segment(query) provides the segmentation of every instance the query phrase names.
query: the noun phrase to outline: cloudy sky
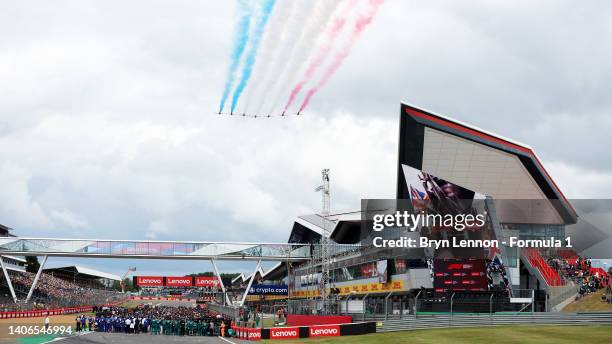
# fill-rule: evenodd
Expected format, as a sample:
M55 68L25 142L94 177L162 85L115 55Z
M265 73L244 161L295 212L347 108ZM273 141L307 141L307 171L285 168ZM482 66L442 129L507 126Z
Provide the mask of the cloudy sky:
M331 168L333 211L358 208L360 199L394 197L399 106L402 100L532 145L569 198L609 198L612 191L612 160L610 154L612 123L612 4L606 1L386 1L339 71L314 99L304 116L279 119L243 119L215 115L226 76L236 15L233 1L5 1L0 12L0 220L21 236L176 240L285 242L294 216L319 210L321 196L314 192L323 167ZM137 265L142 273L188 273L210 269L207 263L89 261L77 263L120 274L128 265ZM249 266L224 265L226 270L247 270ZM49 264L60 264L67 261L55 258Z

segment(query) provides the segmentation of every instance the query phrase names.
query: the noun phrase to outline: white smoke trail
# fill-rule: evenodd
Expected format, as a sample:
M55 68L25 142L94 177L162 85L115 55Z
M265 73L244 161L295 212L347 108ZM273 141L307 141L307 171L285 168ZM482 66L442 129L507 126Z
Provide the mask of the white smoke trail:
M300 38L296 37L294 42L287 48L287 57L279 61L286 61L283 66L276 74L272 84L266 90L267 96L262 98L262 102L259 108L268 109L267 113L273 113L279 109L281 103L287 99L282 95L288 93L291 86L290 82L298 76L301 69L314 50L313 47L319 36L325 29L330 19L341 1L318 0L314 8L314 12L307 21L303 24L305 27Z
M236 112L240 114L244 113L249 114L248 110L254 95L259 88L270 64L280 47L278 43L283 33L286 29L288 20L293 11L295 1L278 1L265 32L253 70L253 74L245 91L240 109L241 110Z
M287 24L284 31L279 40L274 43L277 48L270 62L262 80L260 86L252 99L255 106L250 109L257 114L261 114L262 109L261 105L269 96L269 88L272 83L278 76L278 71L283 68L284 64L289 57L290 47L294 44L295 40L301 36L305 26L305 18L309 18L313 11L315 2L311 0L293 0L294 5L291 13L289 14Z

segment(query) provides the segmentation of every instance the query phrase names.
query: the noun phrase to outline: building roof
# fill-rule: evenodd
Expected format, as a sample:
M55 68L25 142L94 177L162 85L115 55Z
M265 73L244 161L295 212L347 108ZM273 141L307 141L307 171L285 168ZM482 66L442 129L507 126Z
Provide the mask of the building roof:
M549 202L553 211L547 213L551 219L553 214L563 223L575 223L577 219L576 212L542 164L533 149L527 145L444 116L403 103L401 105L397 199L409 199L406 181L403 175L403 164L427 172L460 186L490 196L494 199L517 200L557 200Z
M236 282L240 281L241 282L245 282L249 280L252 277L253 273L248 274L250 275L246 275L243 273L241 273L230 281L233 286ZM262 268L260 266L259 268L256 272L260 277L264 276L264 273Z
M0 236L15 236L9 232L13 230L13 229L7 226L0 224Z
M90 279L97 279L101 278L115 281L119 281L121 280L120 276L80 266L74 265L69 266L63 266L59 267L47 268L43 269L44 272L49 273L53 272L56 273L63 273L68 274L72 273L77 273L80 277Z
M287 243L314 243L319 241L324 231L325 220L327 222L327 228L329 237L338 244L353 244L359 241L361 234L360 222L361 218L361 211L357 210L328 215L327 219L320 214L313 214L298 216L295 221Z

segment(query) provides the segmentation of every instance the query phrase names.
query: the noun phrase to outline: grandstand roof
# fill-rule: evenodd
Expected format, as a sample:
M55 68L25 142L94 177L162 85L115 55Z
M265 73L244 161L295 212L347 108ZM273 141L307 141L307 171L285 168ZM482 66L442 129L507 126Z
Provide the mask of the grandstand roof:
M550 208L546 215L549 223L576 223L577 216L573 208L560 189L545 169L533 149L527 145L441 115L403 103L401 105L397 199L409 199L407 186L402 167L404 165L426 172L465 188L490 196L497 200L558 200L549 202Z
M321 214L314 214L298 216L295 221L288 241L290 243L313 243L319 241L323 233L324 229L325 221L327 222L330 238L338 243L345 244L352 244L359 241L361 212L359 210L355 211L345 212L330 215L326 220Z
M287 275L287 264L284 262L279 262L276 264L263 274L262 279L267 280L279 280L283 278Z
M232 278L231 283L233 286L236 282L240 281L241 282L245 282L249 280L252 277L253 273L248 274L250 275L246 275L243 273L241 273L233 279ZM260 266L259 268L256 272L260 277L264 276L264 273L262 268Z
M121 280L120 276L84 267L75 265L68 266L64 266L51 268L46 268L42 270L47 273L52 273L55 275L59 275L74 276L76 273L79 278L84 279L107 279L115 281L119 281Z
M0 224L0 236L15 236L9 232L13 230L10 227Z

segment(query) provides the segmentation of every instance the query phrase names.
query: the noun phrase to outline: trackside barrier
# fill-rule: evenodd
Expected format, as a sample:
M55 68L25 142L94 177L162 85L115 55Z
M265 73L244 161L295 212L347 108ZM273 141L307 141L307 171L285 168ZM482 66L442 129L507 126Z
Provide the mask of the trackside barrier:
M18 311L0 312L0 319L24 318L37 317L43 317L55 315L64 315L69 314L90 312L93 310L93 306L82 306L78 307L70 307L47 310L30 310ZM118 301L106 304L105 306L115 306L123 302L123 300L118 300Z
M268 328L258 329L260 328L248 329L252 331L244 338L238 338L241 339L254 340L267 339L274 340L293 339L315 337L330 337L352 335L358 335L376 332L376 322L363 322L361 323L336 324L301 326L279 327Z
M473 327L507 325L581 325L612 324L612 313L539 313L477 315L479 314L459 314L455 313L451 316L446 314L442 315L419 314L418 318L413 315L400 320L382 320L378 322L377 332L385 332L437 328L460 327Z
M247 331L247 340L257 341L261 340L262 337L261 332L261 328L248 328Z
M182 301L191 302L195 302L198 300L191 298L171 297L158 297L138 296L132 296L130 297L132 300L151 301Z
M38 310L20 311L0 312L0 319L22 318L39 317L44 317L52 315L59 315L79 313L88 312L92 312L92 306L83 306L81 307L76 307L66 308L47 310Z

